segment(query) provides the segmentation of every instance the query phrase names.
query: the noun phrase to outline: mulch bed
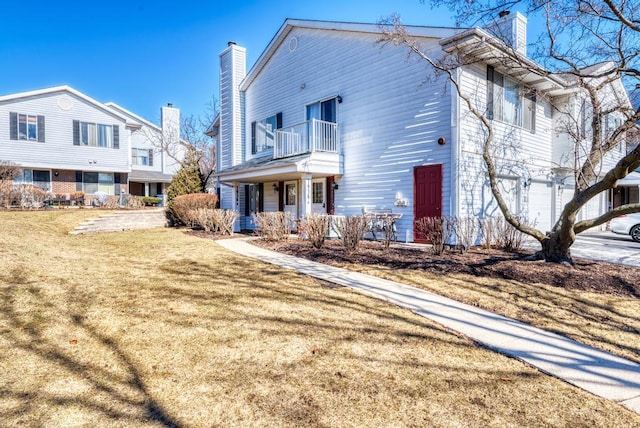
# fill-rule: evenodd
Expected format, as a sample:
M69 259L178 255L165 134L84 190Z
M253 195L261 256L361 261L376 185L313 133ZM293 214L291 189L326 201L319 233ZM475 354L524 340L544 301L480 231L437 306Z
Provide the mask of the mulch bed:
M540 261L525 260L532 252L509 253L494 249L472 249L464 254L456 251L449 251L439 256L432 255L429 249L421 249L391 248L385 251L380 243L367 241L363 242L358 250L350 254L346 252L338 240L327 241L322 249L314 249L309 242L293 239L282 242L271 242L256 240L254 244L280 252L328 264L352 263L363 265L375 265L395 269L412 269L444 275L453 274L466 274L483 277L501 278L529 283L539 283L566 288L629 297L640 298L640 268L582 259L575 259L574 267Z

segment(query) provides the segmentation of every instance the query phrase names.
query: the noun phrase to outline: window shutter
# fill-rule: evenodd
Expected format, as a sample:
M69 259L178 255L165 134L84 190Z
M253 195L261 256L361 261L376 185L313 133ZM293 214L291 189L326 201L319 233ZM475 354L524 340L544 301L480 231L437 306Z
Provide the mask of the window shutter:
M281 129L283 125L283 116L282 112L276 114L276 129Z
M280 181L278 184L279 193L278 206L278 210L280 211L284 211L284 193L285 195L284 181Z
M245 185L244 188L244 202L245 207L244 214L246 216L250 215L250 185Z
M82 186L83 176L82 171L76 171L75 173L76 179L75 177L76 187L76 191L82 191Z
M530 102L528 102L530 110L529 115L530 113L530 125L529 130L533 133L535 133L536 125L537 100L537 94L535 89L531 89L525 94L525 98ZM527 114L526 110L524 114Z
M149 166L153 166L153 149L149 149L148 152L148 164Z
M487 119L492 120L494 117L494 67L487 64Z
M45 117L38 114L37 119L37 133L38 133L37 137L37 141L40 142L45 142Z
M251 123L251 142L252 154L253 154L257 153L256 140L256 123L255 121Z
M77 120L73 120L73 145L75 145L79 146L80 144L80 122Z
M9 126L10 132L10 139L13 140L17 140L18 138L18 133L17 118L18 114L14 112L10 112L10 122Z
M113 147L114 149L118 149L120 148L119 143L119 125L113 125Z
M258 212L263 212L264 210L264 183L259 183L258 186Z
M119 173L114 173L114 183L116 184L120 184L121 182L121 174Z

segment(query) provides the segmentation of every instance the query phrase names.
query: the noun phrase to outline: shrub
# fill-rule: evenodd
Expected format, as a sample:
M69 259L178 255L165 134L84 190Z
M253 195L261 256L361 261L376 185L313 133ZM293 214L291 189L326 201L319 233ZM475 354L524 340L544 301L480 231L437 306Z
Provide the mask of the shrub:
M471 217L463 217L461 218L455 217L450 219L450 223L458 248L463 252L465 252L476 243L479 228L478 219Z
M127 207L135 209L140 208L144 206L143 197L139 196L131 195L129 195L127 201Z
M425 217L419 218L416 222L416 231L432 244L432 253L435 255L441 255L444 251L445 246L450 240L453 233L453 226L454 220L449 217L444 216L440 217Z
M190 194L178 196L173 199L167 208L172 224L177 225L184 225L190 227L197 225L194 216L197 209L202 208L215 209L217 202L217 197L215 194L201 193L197 193L193 194Z
M346 251L351 252L355 251L358 247L365 233L368 231L369 223L365 217L361 215L354 215L341 218L337 217L334 220L337 226L338 232L341 238Z
M329 226L329 218L327 215L319 214L310 214L304 218L302 226L307 239L309 240L314 248L320 249L324 244Z
M207 232L215 232L224 235L233 235L233 225L238 217L238 213L232 210L215 209L207 208L196 208L191 215L195 225L202 227Z
M107 195L104 204L101 206L108 209L116 209L120 208L120 196L118 195Z
M11 200L10 205L16 205L22 208L38 208L42 206L44 201L50 198L52 195L36 186L28 184L19 184L21 185L14 186L10 192L9 199Z
M480 226L482 233L482 244L486 249L494 246L505 251L514 252L521 250L525 235L508 223L504 217L491 217L480 220ZM518 220L524 224L534 225L529 223L526 218L522 218L518 217Z
M254 214L254 218L256 226L256 233L264 239L271 241L280 241L288 238L293 226L293 220L290 213L280 212L262 212Z
M154 206L159 204L162 203L163 199L158 197L144 196L146 197L142 197L142 201L145 206Z

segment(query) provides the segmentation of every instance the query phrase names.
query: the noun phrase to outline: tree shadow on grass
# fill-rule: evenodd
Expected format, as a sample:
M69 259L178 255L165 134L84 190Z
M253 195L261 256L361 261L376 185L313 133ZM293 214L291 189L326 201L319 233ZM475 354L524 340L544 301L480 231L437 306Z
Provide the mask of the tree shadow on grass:
M141 377L136 364L120 346L118 342L89 324L81 309L88 306L87 298L75 290L69 294L70 299L62 302L49 299L42 285L27 282L8 284L1 291L0 296L4 328L1 335L6 351L21 361L12 361L12 369L17 365L32 376L23 377L18 372L11 375L15 381L11 383L7 382L0 392L3 401L15 403L0 410L0 419L6 422L13 421L34 425L47 425L48 413L65 411L83 414L87 422L106 419L131 424L151 422L167 427L179 427L180 423L171 416L151 395ZM60 388L60 382L70 389ZM82 393L74 393L74 388Z

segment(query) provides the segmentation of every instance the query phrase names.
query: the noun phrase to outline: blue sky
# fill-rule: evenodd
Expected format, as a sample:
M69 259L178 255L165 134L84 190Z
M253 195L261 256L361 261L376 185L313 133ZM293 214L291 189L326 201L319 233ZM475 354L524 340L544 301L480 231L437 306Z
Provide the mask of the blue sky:
M434 11L417 0L326 0L321 2L297 1L207 1L203 0L153 1L147 0L73 1L32 0L4 2L0 21L0 95L66 84L102 102L112 101L147 119L157 123L161 106L170 101L185 114L202 115L212 97L217 95L218 75L218 55L230 39L247 48L248 66L253 64L287 17L291 18L374 23L394 12L399 13L406 24L441 26L452 26L453 22L448 11Z

